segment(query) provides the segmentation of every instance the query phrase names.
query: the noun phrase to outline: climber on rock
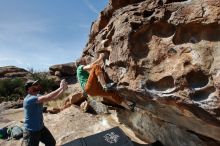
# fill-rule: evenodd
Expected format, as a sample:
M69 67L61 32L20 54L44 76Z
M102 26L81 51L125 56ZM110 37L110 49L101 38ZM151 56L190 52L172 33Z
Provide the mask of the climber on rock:
M77 78L79 82L84 93L89 96L100 96L115 103L133 111L135 106L135 103L128 101L118 95L117 92L114 91L115 87L115 83L109 83L107 84L104 78L104 74L102 68L100 67L104 65L104 59L108 57L109 51L110 50L103 49L98 52L99 57L90 64L87 64L85 59L83 59L76 61L77 71Z

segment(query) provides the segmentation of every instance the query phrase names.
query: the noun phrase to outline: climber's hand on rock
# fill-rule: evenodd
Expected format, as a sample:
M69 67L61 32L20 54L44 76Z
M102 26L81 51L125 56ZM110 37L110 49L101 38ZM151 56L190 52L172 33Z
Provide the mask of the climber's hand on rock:
M61 88L65 90L68 88L67 82L66 82L64 78L62 81L61 79L60 86Z
M81 103L80 108L83 112L86 112L88 110L89 106L87 101L83 101L85 102Z
M99 55L99 59L103 59L105 56L105 54L104 53L100 53Z

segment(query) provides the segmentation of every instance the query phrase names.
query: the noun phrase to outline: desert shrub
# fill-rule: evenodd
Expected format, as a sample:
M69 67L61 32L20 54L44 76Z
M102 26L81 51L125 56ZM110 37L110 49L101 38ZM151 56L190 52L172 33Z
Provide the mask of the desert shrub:
M23 96L25 92L24 87L24 81L22 79L16 78L12 78L14 79L6 79L0 80L0 97L5 97L5 99L6 101L11 100L16 100Z
M20 98L24 98L22 97L26 96L26 92L24 87L25 81L24 83L24 79L18 78L9 78L7 79L1 79L0 82L0 102L5 101L15 101L19 99ZM41 83L42 89L41 94L44 94L45 92L49 92L57 88L58 88L58 86L54 80L49 78L47 75L47 73L37 72L31 72L31 76L27 78L34 80L39 80L40 85Z

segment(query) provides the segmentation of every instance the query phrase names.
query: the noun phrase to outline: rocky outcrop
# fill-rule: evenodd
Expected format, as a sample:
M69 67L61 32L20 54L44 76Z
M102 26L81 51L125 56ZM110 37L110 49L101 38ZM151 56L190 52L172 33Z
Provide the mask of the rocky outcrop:
M15 109L23 107L23 100L17 100L19 101L14 101L4 102L0 103L0 115L1 113L2 112L9 109Z
M75 83L77 82L76 75L76 67L74 62L70 63L60 64L54 65L49 67L49 72L51 76L50 77L54 79L57 83L58 85L59 83L62 79L67 79L65 80L69 83Z
M24 69L13 66L6 66L4 67L0 67L0 78L5 78L20 77L24 77L28 75L28 71L27 71Z
M220 90L219 92L220 83L220 4L219 0L136 0L124 1L110 0L109 4L101 13L97 21L93 23L90 34L90 38L83 52L82 58L86 58L89 61L93 60L97 51L103 47L101 42L107 39L106 44L111 50L109 57L105 62L105 69L109 78L118 83L119 89L119 93L129 99L137 102L140 110L134 113L126 112L119 113L120 119L125 123L133 127L137 135L148 141L161 140L166 146L206 146L210 145L215 146L220 145Z
M62 76L72 76L76 74L76 68L74 64L75 63L68 63L64 64L60 64L54 65L49 67L49 71L51 75Z

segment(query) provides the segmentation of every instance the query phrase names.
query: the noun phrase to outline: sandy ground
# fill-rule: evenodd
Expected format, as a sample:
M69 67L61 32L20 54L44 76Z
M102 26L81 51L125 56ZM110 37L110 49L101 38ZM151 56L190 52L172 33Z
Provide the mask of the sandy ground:
M85 137L111 128L117 126L119 126L126 134L128 136L134 141L138 142L138 143L142 144L146 143L136 137L132 130L117 121L116 111L112 111L112 114L104 115L94 115L87 113L82 112L78 107L73 105L74 106L72 106L57 114L53 114L45 113L44 116L44 122L46 126L47 126L54 136L58 144L60 145L73 140L81 137ZM0 127L3 127L12 124L23 124L19 121L23 121L23 109L21 108L19 109L11 109L4 111L1 112L0 117ZM17 146L21 145L21 141L22 139L18 140L9 140L11 141L4 140L0 140L0 146ZM43 144L40 144L40 146L43 146Z

